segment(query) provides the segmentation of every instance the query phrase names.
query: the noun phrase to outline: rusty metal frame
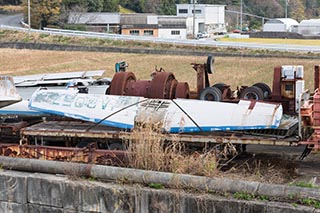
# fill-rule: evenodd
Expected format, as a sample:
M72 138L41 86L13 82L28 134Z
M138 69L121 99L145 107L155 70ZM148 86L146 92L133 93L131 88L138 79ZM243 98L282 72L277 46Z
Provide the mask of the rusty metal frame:
M106 150L96 149L93 145L85 148L65 147L48 146L32 145L6 144L0 144L0 155L3 156L38 159L47 160L63 161L70 162L93 163L107 165L111 165L122 166L127 165L128 159L125 151L113 150Z
M89 122L63 121L50 121L52 122L41 123L25 128L21 130L21 136L24 137L32 136L37 137L70 137L104 139L108 139L135 140L135 134L117 129L104 126L97 126L86 131L86 127L93 125ZM240 133L236 133L232 132L228 133L220 133L194 134L162 134L160 139L170 141L178 141L188 143L196 143L200 145L208 143L225 144L231 143L236 144L253 144L268 145L291 146L298 145L298 138L292 138L280 139L276 137L269 137L244 135Z

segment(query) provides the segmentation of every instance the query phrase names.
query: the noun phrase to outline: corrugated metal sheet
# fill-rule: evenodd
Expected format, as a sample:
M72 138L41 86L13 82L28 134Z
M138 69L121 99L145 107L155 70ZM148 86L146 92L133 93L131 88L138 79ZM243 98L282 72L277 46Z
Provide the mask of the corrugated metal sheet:
M153 25L157 25L156 21L157 15L153 14L121 14L120 20L120 24L123 25L145 25L149 24Z

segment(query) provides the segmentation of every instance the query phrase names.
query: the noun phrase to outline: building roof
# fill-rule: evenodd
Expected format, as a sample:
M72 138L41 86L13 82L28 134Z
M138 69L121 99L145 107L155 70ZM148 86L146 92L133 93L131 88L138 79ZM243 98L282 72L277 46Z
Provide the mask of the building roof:
M86 12L87 13L77 12L73 12L69 14L68 20L68 24L120 24L120 14L118 13L104 13L94 12L90 13Z
M158 16L158 20L159 28L186 28L186 17L170 16Z
M224 7L227 5L215 4L195 4L196 7ZM189 5L193 6L193 4L176 4L177 7L178 5L181 6L191 6Z
M320 19L311 19L307 20L302 20L300 23L300 25L309 25L316 26L314 25L319 26L320 26Z
M300 24L295 20L290 18L285 19L287 18L278 18L276 19L272 19L266 22L266 24L285 24L290 26L292 25L296 25Z
M145 24L143 25L150 24L156 24L157 20L156 22L157 15L153 14L141 13L137 13L133 14L121 14L120 23L123 25L130 25ZM153 21L149 20L152 19L153 19Z

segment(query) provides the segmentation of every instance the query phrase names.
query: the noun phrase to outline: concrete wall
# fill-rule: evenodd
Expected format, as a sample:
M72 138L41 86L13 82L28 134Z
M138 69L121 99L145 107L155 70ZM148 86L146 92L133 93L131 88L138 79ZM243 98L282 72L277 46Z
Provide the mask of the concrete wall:
M206 193L187 193L183 190L153 189L139 185L133 185L106 183L76 177L59 175L53 175L38 173L31 173L12 171L0 171L0 212L28 213L43 212L138 212L231 212L313 212L313 208L282 203L259 201L246 201L236 200L229 197L223 197Z

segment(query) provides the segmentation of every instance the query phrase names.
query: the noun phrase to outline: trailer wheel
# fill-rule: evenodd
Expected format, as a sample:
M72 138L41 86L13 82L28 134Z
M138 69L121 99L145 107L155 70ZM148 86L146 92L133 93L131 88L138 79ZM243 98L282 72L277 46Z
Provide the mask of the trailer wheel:
M222 99L229 98L233 97L232 96L232 92L230 88L230 86L228 86L224 83L217 83L215 84L211 87L215 87L217 88L221 91L222 95Z
M217 83L215 84L211 87L215 87L218 88L221 92L222 94L223 92L223 91L226 85L225 83Z
M125 149L124 145L120 142L114 142L110 144L109 145L109 150L125 150Z
M88 146L91 142L88 140L82 140L76 144L76 147L79 148L83 148L88 147Z
M216 87L208 87L204 89L200 94L199 99L201 100L214 101L218 101L218 102L222 100L222 94L220 90Z
M209 55L207 59L206 68L206 72L210 74L214 73L213 72L214 57L211 55Z
M258 87L263 91L264 99L268 99L271 94L271 90L269 86L265 83L261 82L258 83L256 83L252 85Z
M249 87L247 87L242 93L241 91L240 98L248 100L262 100L264 99L264 95L262 90L259 87L253 86Z

